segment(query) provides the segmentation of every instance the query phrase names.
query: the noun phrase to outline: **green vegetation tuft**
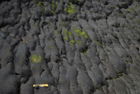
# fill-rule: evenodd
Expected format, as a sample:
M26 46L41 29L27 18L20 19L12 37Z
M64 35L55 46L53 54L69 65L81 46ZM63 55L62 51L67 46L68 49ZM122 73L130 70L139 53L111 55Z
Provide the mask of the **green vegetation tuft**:
M41 2L40 1L36 4L39 5L40 5Z
M126 9L130 12L134 12L135 14L135 10L131 8L132 9Z
M55 48L53 46L49 46L50 50L51 49Z
M134 28L130 25L124 25L129 28Z
M65 35L68 35L68 30L66 28L63 34Z
M86 31L85 33L83 29L82 32L81 31L80 35L86 38L88 38L88 37L86 33Z
M101 45L102 44L97 41L94 42L99 45L100 47L104 47Z
M75 41L73 40L69 41L72 43L75 43Z
M69 44L72 45L74 44L70 42Z
M118 8L118 6L115 6L115 8Z
M68 38L66 37L63 38L67 41L68 41Z
M123 75L119 75L118 77L123 77Z
M86 32L82 31L80 34L80 35L85 36L86 34Z
M57 30L56 32L55 30L54 33L58 34Z
M64 10L65 10L69 13L76 13L77 12L76 8L72 6L72 2L68 3L70 4L70 8L68 5L68 8L64 8Z
M68 33L68 37L72 37L73 35L69 30Z
M60 26L58 27L62 29L62 26Z
M76 34L76 36L79 36L79 34Z
M51 5L53 6L51 7L54 7L54 3L53 0Z
M51 38L49 38L49 41L55 41Z
M85 49L84 54L86 54L87 50L86 51Z
M69 37L72 37L73 35L71 32L66 29L65 28L65 32L63 34Z
M74 2L78 2L80 0L74 0Z
M79 36L79 32L80 34L81 32L80 28L79 30L78 27L75 26L73 29L74 31L75 34L76 32L76 36Z
M68 25L68 23L63 21L62 20L62 24L67 27Z
M37 69L37 67L34 67L34 69Z
M51 6L51 10L49 10L53 13L55 13L58 6L57 0L55 3L52 1ZM54 11L54 9L56 5L56 9Z
M72 28L74 29L74 33L76 33L76 36L80 36L79 35L85 38L88 38L87 34L82 28L82 33L81 30L76 27Z
M110 80L114 80L119 78L113 78Z
M81 44L83 42L79 41L76 41L76 43Z
M140 20L138 19L137 18L137 23L140 24Z
M36 26L37 26L36 22L35 25Z
M43 10L44 15L45 14L45 10L44 3L45 5L44 1L42 6L40 0L37 4L37 5L41 5L42 10Z
M31 61L34 63L41 63L42 61L42 57L39 55L33 54L31 58Z
M82 31L78 29L75 29L74 32L76 33L80 33Z
M106 86L104 85L100 86L102 87Z
M41 9L42 8L44 15L45 13L45 9L44 5L41 5Z
M54 7L54 2L52 0L51 6L51 10L49 10L53 13L56 13L52 10Z

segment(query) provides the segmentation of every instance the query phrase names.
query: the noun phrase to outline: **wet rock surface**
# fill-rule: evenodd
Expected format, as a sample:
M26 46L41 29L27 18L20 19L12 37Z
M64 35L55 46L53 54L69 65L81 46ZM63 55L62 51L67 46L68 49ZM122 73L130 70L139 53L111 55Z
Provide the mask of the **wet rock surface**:
M7 0L0 3L0 94L140 94L140 4L139 0L116 0L118 1L110 0L31 0L33 1L25 0ZM32 84L48 84L48 87L40 87L34 88Z

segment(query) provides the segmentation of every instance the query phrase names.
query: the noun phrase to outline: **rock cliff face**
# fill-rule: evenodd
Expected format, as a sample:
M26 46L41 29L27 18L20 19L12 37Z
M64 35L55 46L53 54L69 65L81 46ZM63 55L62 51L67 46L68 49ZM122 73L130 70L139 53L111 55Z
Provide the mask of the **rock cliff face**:
M6 1L1 1L0 6L0 94L140 94L140 4L139 0L70 0L31 0L33 1L25 0L8 0ZM33 85L35 84L48 84L48 87L44 87L34 88Z

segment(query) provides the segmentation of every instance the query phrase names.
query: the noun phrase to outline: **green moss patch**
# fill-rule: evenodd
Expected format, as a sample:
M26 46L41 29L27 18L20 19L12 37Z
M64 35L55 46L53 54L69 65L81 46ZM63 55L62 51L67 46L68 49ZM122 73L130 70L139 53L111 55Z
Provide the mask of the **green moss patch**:
M87 50L86 51L85 49L84 54L86 54Z
M134 28L130 25L124 25L129 28Z
M34 69L37 69L37 67L34 67Z
M74 44L70 42L69 44L72 46Z
M72 37L73 35L71 32L66 29L63 34L69 37Z
M60 26L58 27L62 29L62 26Z
M72 37L73 35L69 30L68 33L68 37Z
M78 36L80 35L81 37L88 38L88 36L86 32L82 29L82 32L81 29L77 29L79 28L75 26L73 29L74 29L74 34L75 32L77 37Z
M65 40L68 41L68 37L64 37Z
M37 23L35 23L35 26L37 26Z
M50 50L51 49L55 48L53 46L49 46Z
M45 12L44 2L43 1L43 6L40 1L36 4L39 5L41 5L41 7L43 11L44 14Z
M140 24L140 20L138 19L137 18L137 23Z
M73 32L77 34L81 33L81 29L77 29L79 28L75 26L73 29L75 31Z
M79 34L76 34L76 36L79 36Z
M88 38L86 31L85 33L84 30L81 30L83 31L79 34L85 38Z
M39 5L40 5L41 2L40 1L36 4Z
M83 42L79 41L76 41L76 43L81 44Z
M75 41L73 40L69 41L72 43L75 43Z
M66 28L68 26L68 22L62 21L62 23Z
M54 33L59 33L56 31L54 31Z
M50 9L51 13L55 13L58 6L57 0L56 2L54 2L52 0L51 7L51 11ZM56 5L56 9L55 7Z
M71 5L67 7L69 8L64 8L64 10L65 10L69 13L76 13L77 12L76 8L72 6L72 2L68 3Z
M135 12L133 13L137 12L135 10L131 8L132 9L126 9L130 12Z
M45 10L44 5L41 5L41 7L43 11L44 15L45 14Z
M34 63L41 63L42 61L42 57L39 55L33 54L31 58L31 61Z

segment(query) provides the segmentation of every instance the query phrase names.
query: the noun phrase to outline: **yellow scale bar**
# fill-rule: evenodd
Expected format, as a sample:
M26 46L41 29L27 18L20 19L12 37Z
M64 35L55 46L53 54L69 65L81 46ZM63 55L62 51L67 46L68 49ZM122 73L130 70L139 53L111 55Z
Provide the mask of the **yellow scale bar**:
M48 86L48 84L34 84L33 87L37 86L42 87L46 86L47 88Z

